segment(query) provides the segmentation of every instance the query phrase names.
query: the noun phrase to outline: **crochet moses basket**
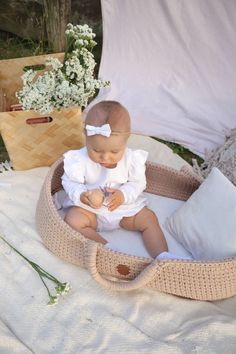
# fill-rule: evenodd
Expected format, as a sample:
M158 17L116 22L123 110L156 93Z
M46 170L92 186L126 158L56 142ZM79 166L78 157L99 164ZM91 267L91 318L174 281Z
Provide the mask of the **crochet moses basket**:
M236 259L228 259L220 261L212 261L172 260L153 260L149 258L129 255L111 250L98 243L89 240L66 224L57 212L53 202L53 194L62 189L61 178L63 171L63 160L61 159L52 165L42 188L36 211L36 226L47 248L63 259L74 264L87 268L91 275L98 283L107 288L120 291L129 291L144 287L152 288L159 291L197 300L216 300L230 297L236 295ZM198 188L201 182L198 176L184 166L180 171L163 165L147 162L146 174L147 178L147 185L146 192L186 201L192 193Z

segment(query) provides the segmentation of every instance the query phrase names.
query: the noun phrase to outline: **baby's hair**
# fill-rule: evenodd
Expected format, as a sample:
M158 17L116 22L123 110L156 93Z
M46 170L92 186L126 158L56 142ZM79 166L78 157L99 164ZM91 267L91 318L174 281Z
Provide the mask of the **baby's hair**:
M93 106L88 112L85 120L85 124L93 125L96 126L100 126L104 124L110 124L113 135L130 135L130 118L129 113L125 107L117 101L101 101Z

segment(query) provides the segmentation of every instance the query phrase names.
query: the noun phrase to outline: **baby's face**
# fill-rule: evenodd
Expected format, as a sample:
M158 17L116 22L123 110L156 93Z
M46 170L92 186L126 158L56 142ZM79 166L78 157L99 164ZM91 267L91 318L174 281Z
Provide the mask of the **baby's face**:
M126 148L127 138L121 135L112 135L108 138L100 135L96 135L92 136L86 137L86 144L88 152L90 159L104 167L109 168L115 168L117 164L122 158Z

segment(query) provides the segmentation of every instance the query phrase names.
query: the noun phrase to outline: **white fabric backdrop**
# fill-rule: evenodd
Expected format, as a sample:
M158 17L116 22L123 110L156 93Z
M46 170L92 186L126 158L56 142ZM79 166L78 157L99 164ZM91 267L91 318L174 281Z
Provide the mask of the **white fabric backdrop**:
M223 144L225 133L236 126L236 72L235 68L236 56L236 0L164 0L151 0L147 1L139 0L102 0L103 24L104 37L102 58L99 76L111 81L111 87L101 91L98 97L92 104L103 99L113 99L118 100L128 108L132 117L133 131L139 132L177 142L202 156L206 148L211 149Z

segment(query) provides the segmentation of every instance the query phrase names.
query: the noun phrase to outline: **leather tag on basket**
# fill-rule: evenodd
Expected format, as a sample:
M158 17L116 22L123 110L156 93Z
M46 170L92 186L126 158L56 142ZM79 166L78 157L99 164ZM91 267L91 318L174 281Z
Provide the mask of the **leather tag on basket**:
M42 166L51 166L65 151L72 149L78 149L84 146L84 138L82 121L81 116L81 108L73 108L63 109L60 111L53 111L52 113L43 115L32 111L16 111L0 113L0 131L14 169L17 170L25 170Z

